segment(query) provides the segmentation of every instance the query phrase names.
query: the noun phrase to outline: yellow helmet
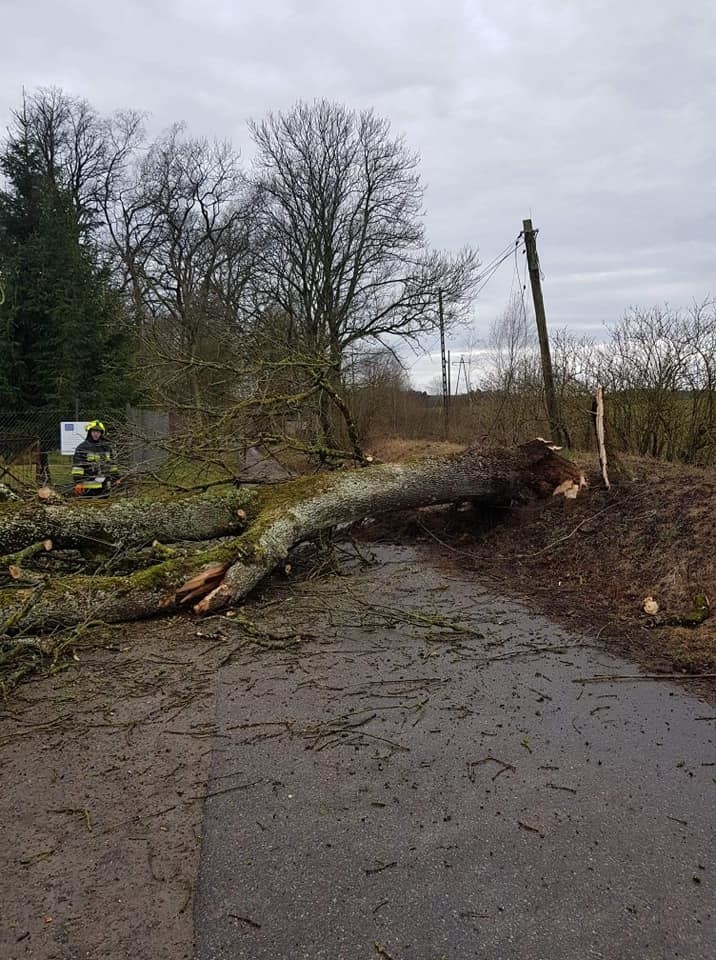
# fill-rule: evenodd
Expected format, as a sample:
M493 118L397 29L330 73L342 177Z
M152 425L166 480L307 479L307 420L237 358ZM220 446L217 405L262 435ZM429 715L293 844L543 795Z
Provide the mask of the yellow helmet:
M104 425L101 421L97 420L93 420L86 424L86 431L89 433L90 430L98 430L104 433L105 429Z

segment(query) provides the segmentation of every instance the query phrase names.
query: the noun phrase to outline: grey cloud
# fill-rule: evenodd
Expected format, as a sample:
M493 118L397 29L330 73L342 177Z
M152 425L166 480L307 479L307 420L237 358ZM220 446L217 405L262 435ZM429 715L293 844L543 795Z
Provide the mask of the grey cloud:
M375 106L422 156L429 238L440 247L478 246L486 262L518 235L523 217L531 216L538 228L550 320L579 332L600 330L603 321L617 319L629 304L673 301L677 306L716 292L712 217L716 201L714 112L716 107L715 6L711 1L647 0L543 0L494 3L483 0L364 0L363 4L290 0L131 1L114 5L82 0L4 4L5 49L0 66L0 116L7 118L26 87L56 83L107 111L126 106L149 110L155 131L181 119L197 134L231 138L250 156L246 119L287 107L298 98L330 97L358 108ZM481 337L504 307L514 280L514 264L507 262L475 304L475 333Z

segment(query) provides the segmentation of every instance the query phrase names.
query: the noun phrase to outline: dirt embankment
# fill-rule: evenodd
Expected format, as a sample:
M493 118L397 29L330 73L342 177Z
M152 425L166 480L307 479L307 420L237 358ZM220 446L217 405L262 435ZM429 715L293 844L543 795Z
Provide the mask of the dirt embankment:
M716 469L694 469L656 461L631 459L627 464L635 480L615 483L610 491L604 489L594 457L575 455L589 477L589 489L576 500L561 499L487 514L466 509L428 510L401 519L401 535L421 538L443 548L445 559L474 570L493 581L496 590L524 598L542 612L570 626L599 634L600 641L651 669L706 674L716 671ZM690 627L675 625L674 621L689 618L697 609L700 597L706 597L712 608L703 623ZM648 615L643 608L645 598L652 597L658 604L658 614ZM381 522L373 533L380 536L385 530ZM425 452L409 449L407 455Z

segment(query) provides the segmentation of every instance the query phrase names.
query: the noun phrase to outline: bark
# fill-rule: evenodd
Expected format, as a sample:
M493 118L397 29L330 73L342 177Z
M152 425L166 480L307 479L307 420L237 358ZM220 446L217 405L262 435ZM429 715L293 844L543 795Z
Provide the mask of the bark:
M0 554L12 553L32 543L50 538L57 547L101 544L122 547L138 546L156 539L165 542L207 540L236 533L245 526L245 513L250 507L255 495L251 490L233 488L219 492L209 492L192 496L163 495L163 499L140 499L115 501L108 505L106 501L79 501L69 504L7 504L0 507Z
M190 556L182 556L123 577L73 576L33 588L33 592L16 590L10 599L0 600L0 619L26 632L97 619L113 623L189 608L200 614L215 612L241 600L286 558L292 546L328 528L380 514L433 504L467 500L495 504L551 495L557 490L570 496L585 483L577 467L556 454L548 444L538 439L511 452L471 450L456 456L404 464L388 464L350 472L307 477L253 492L254 521L242 535L212 545Z

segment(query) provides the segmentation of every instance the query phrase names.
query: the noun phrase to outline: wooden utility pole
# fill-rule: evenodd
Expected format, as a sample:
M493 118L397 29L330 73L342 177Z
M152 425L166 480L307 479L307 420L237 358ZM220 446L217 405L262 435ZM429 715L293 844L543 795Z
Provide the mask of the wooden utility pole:
M555 391L544 303L541 287L539 259L537 254L536 239L537 230L533 229L531 219L524 219L523 230L539 340L546 406L553 440L564 446L568 446L568 439L562 424L558 401Z
M445 346L445 339L444 318L442 290L438 290L439 321L440 329L441 354L442 374L443 405L444 423L444 434L446 440L448 436L449 418L449 398L448 375Z

